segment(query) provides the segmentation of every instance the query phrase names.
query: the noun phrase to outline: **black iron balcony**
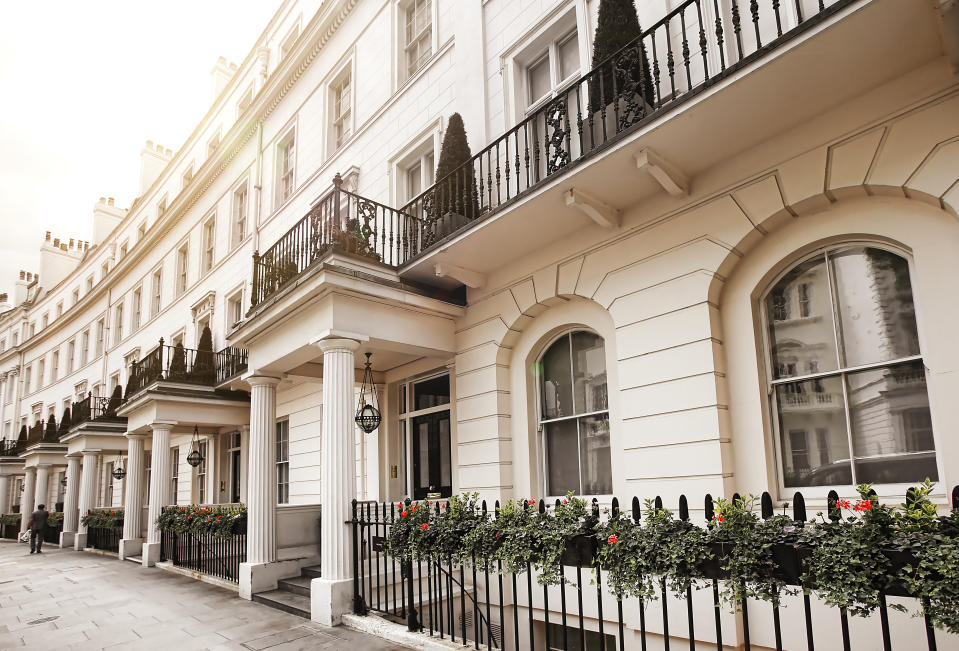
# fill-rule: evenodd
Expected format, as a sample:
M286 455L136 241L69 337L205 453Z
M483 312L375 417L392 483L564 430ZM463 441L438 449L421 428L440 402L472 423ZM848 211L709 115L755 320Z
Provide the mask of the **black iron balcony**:
M671 111L838 12L857 0L734 0L724 9L718 0L686 0L632 42L544 102L519 123L398 210L343 190L337 176L333 190L263 255L254 254L253 307L286 286L315 261L336 247L395 268L404 267L443 241L471 227L472 223L490 216L607 149L641 127Z
M116 411L122 402L118 399L89 395L79 401L74 401L71 405L69 426L72 428L85 423L97 421L118 420L125 421L125 419L116 416Z
M17 457L21 451L21 446L17 440L2 440L0 443L0 457Z
M211 350L188 349L179 344L175 346L165 345L161 337L158 346L145 355L141 361L132 364L125 394L125 401L155 382L161 381L214 387L245 370L247 366L247 352L242 349L229 347L215 353Z

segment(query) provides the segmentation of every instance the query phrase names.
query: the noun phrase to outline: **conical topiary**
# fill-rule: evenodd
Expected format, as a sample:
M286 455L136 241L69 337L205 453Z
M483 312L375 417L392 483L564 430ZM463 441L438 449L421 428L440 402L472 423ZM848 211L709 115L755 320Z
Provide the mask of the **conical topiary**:
M55 442L58 440L57 431L57 423L54 414L51 412L48 418L44 432L44 439Z
M450 117L445 134L435 175L436 182L433 195L433 214L427 216L435 219L450 214L463 216L468 220L474 219L478 213L478 196L472 166L468 164L472 157L463 121L459 113L453 113Z
M65 408L60 420L59 429L60 434L66 433L71 427L71 412L70 408Z
M185 379L186 375L186 367L185 350L182 343L178 342L175 346L172 352L172 357L169 364L169 368L167 376L169 380L175 381Z
M193 381L204 384L212 384L215 378L215 372L213 355L212 334L209 326L205 326L202 332L197 346L197 350L192 370L192 377Z
M601 0L593 45L592 69L601 68L590 83L590 103L592 110L597 111L617 98L630 99L622 96L625 88L635 84L634 94L642 97L652 107L655 99L654 85L644 45L640 46L638 53L634 48L623 54L631 58L623 71L614 73L615 65L624 61L606 61L627 45L639 39L642 33L633 0Z
M118 383L114 388L108 403L105 415L110 416L115 415L117 409L121 406L123 393L122 392L122 388Z

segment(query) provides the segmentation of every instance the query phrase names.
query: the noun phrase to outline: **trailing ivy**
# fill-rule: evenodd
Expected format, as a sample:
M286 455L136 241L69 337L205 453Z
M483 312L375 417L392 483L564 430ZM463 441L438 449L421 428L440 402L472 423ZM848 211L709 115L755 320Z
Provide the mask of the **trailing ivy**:
M246 506L210 506L190 505L181 507L175 506L165 508L157 519L157 525L161 531L168 531L180 534L211 534L217 538L229 538L241 531L245 531L247 516Z
M82 524L90 528L118 528L123 526L124 512L122 509L91 509L81 520Z

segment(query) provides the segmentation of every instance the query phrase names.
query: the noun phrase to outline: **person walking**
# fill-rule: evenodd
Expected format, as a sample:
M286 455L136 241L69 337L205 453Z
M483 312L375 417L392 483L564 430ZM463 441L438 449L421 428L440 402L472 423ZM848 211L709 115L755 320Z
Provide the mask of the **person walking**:
M28 527L31 531L30 542L30 553L41 553L41 549L44 538L45 531L49 514L45 509L45 504L40 504L32 514Z

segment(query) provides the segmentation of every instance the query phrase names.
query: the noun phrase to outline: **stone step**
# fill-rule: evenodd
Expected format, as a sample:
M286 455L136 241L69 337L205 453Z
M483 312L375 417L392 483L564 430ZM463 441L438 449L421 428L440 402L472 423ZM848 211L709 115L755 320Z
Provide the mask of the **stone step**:
M302 576L312 578L321 578L320 565L305 567L301 569Z
M309 619L311 616L311 601L309 597L282 590L275 590L256 594L251 597L253 601L282 611Z
M142 557L140 556L128 556L124 558L124 560L140 565L142 565Z
M286 579L278 580L278 589L308 597L311 595L310 588L312 577L303 576Z

